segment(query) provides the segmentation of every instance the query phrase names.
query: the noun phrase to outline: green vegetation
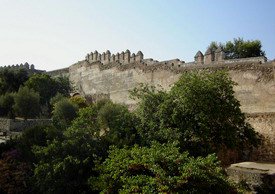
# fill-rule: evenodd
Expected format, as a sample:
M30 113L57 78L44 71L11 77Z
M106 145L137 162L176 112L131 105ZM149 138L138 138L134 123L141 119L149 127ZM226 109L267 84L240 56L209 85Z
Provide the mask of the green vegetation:
M71 122L77 115L78 106L70 101L69 99L65 98L63 98L54 104L53 111L53 120L55 124L62 128L64 128L68 127L71 123Z
M68 97L72 89L68 77L61 77L53 78L48 75L44 74L28 74L27 70L23 68L14 69L12 68L2 68L0 71L0 116L3 117L13 118L16 116L28 118L45 117L51 117L51 111L52 111L50 102L53 97L59 94L65 97ZM38 101L34 96L39 95ZM37 108L37 104L39 101L39 108ZM27 94L29 90L31 94ZM33 107L29 105L32 104L33 102ZM34 101L30 101L32 98Z
M237 38L232 41L228 41L225 43L210 42L212 43L207 47L214 51L219 47L222 47L225 52L225 55L226 59L234 59L243 58L254 57L265 56L265 52L262 50L262 46L261 41L257 40L248 40L246 41L241 38Z
M14 104L14 93L5 93L5 94L0 96L0 116L7 116L9 118L14 118L15 116L13 108Z
M195 72L183 74L177 83L168 91L163 91L144 85L137 88L131 92L132 96L139 101L137 108L131 113L126 106L113 103L108 100L102 100L90 105L81 97L68 98L65 94L61 92L45 96L45 103L51 106L54 121L53 126L39 126L24 131L21 137L0 146L0 191L5 194L9 193L11 188L17 189L14 182L5 180L2 174L11 174L14 180L20 180L16 184L20 186L14 193L113 193L237 193L236 186L231 184L228 180L216 156L218 150L230 148L241 152L259 144L259 138L251 126L246 123L244 115L240 110L240 105L233 95L233 83L225 72ZM21 93L28 91L28 95L33 93L39 101L39 95L26 86L20 88L15 97L15 105ZM8 157L14 149L19 157ZM32 79L29 83L37 79L53 79L46 76ZM19 169L15 167L22 165Z
M35 92L27 87L20 87L17 93L15 94L14 99L14 110L16 115L25 119L31 118L35 118L39 116L40 109L40 105L39 101L40 97L38 93Z
M143 140L143 144L149 145L154 139L161 143L166 143L178 140L181 150L188 150L192 156L205 156L210 153L218 152L222 147L231 148L241 151L248 147L257 145L258 141L257 135L250 125L245 122L245 117L240 108L240 104L234 96L233 86L234 84L230 79L227 73L223 72L216 72L212 73L206 72L196 72L183 74L177 83L172 87L170 92L158 91L147 86L142 86L132 92L132 95L140 101L139 106L135 112L140 121L138 128Z
M80 96L72 96L70 99L71 102L75 104L80 108L84 108L88 106L88 102L87 104L86 99Z
M110 150L108 158L101 164L97 166L99 173L99 177L91 178L89 181L92 188L96 187L103 193L231 193L235 190L232 184L227 179L215 156L213 155L209 155L205 158L201 157L196 158L188 156L188 152L180 153L176 144L163 144L163 145L153 142L151 147L141 147L135 146L129 149L128 148L120 149L114 148Z
M17 69L7 68L4 68L0 69L0 94L3 94L13 92L17 92L20 86L21 86L27 81L29 77L28 73L26 69Z
M27 87L32 89L40 94L40 100L42 105L48 104L50 103L50 99L56 95L57 93L61 93L65 96L69 96L70 90L71 90L70 85L68 78L64 77L60 77L55 79L51 78L49 75L43 74L36 74L32 76L24 83Z

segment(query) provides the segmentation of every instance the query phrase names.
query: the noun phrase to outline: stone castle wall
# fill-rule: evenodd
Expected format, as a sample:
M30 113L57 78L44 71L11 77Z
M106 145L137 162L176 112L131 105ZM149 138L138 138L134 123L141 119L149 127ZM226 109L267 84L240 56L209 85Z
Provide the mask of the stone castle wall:
M4 66L0 66L0 70L3 69L9 69L18 70L23 69L27 71L27 72L31 74L36 73L43 73L47 71L35 69L35 67L32 63L31 65L26 62L27 63L22 64L22 62L19 66L19 64L13 65Z
M29 119L25 120L19 119L10 119L0 118L0 132L4 132L8 133L13 132L20 132L24 130L25 129L32 127L44 125L48 125L52 124L52 120L50 119Z
M258 160L265 161L275 161L275 114L274 112L272 113L261 113L247 114L247 120L264 138L263 144L259 149L255 150L253 154L251 159L255 161L260 161Z
M69 69L70 80L74 83L79 92L83 95L95 96L98 95L106 95L115 102L119 103L123 103L127 105L131 105L136 103L128 96L128 91L136 87L140 83L146 83L167 90L178 80L182 72L204 69L215 71L223 69L228 71L232 79L238 84L234 88L237 98L241 103L243 112L250 113L275 112L275 93L274 70L274 62L264 63L265 64L246 62L247 63L229 64L195 65L193 66L169 66L165 64L148 65L141 63L134 63L126 65L122 65L118 63L111 63L107 66L99 62L90 63L86 61L82 61L68 68Z
M124 58L119 54L112 59L108 58L105 52L105 59L103 54L99 55L97 52L87 55L86 59L70 66L66 71L80 94L92 97L95 100L102 96L109 98L115 102L125 104L131 107L137 103L129 97L129 91L136 87L140 83L144 83L168 90L179 78L182 72L206 69L210 71L224 70L228 71L233 81L238 84L234 87L235 95L240 102L242 111L254 117L248 117L248 121L255 127L255 129L265 136L274 140L275 122L274 123L275 114L275 61L267 62L264 57L260 57L232 60L225 60L223 53L219 50L216 52L206 52L204 56L200 51L196 54L194 62L186 63L177 59L160 62L152 59L143 59L143 54L139 52L140 57L136 60L138 58L128 60L125 54L127 51L123 54ZM275 161L275 153L273 152L263 160ZM57 75L59 70L49 73ZM264 123L269 123L268 128ZM271 144L275 146L275 140ZM265 118L266 122L262 120Z
M48 75L55 77L62 76L62 77L66 76L64 77L69 77L69 68L62 68L64 69L60 69L52 71L47 72Z

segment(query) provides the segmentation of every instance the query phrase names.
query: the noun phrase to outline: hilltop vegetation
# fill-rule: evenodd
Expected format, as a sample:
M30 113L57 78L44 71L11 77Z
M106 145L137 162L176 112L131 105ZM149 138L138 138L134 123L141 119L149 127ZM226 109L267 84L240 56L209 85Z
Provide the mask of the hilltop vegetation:
M224 50L226 59L237 59L244 58L265 56L265 52L262 50L262 46L261 41L257 40L245 40L242 38L236 38L232 40L234 41L228 41L225 43L210 42L212 43L207 47L213 51L214 51L219 47L220 47Z
M37 127L26 130L21 137L0 146L0 192L5 193L115 193L237 193L239 188L228 180L217 155L220 151L233 150L240 153L260 144L258 135L246 121L244 115L241 111L239 102L234 98L233 84L226 72L194 72L192 73L184 73L178 82L168 91L157 90L153 87L142 85L131 92L132 97L139 101L136 109L130 112L126 106L114 103L108 100L102 100L89 105L83 98L79 97L70 98L58 93L49 100L42 101L49 104L53 114L54 124L51 126ZM17 182L7 181L7 176Z
M68 78L64 77L52 78L48 75L44 74L34 74L30 75L25 68L20 69L16 68L2 68L0 71L0 116L3 117L13 118L16 116L26 118L51 117L51 110L50 101L58 92L65 96L69 96L71 89L70 83Z

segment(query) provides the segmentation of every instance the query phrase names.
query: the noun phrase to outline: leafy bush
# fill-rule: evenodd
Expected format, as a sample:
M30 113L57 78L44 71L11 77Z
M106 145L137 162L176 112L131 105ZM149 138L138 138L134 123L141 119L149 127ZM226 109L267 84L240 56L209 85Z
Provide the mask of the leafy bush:
M65 98L63 99L62 99L56 103L55 103L53 111L53 121L55 125L61 127L61 128L65 128L69 126L74 118L77 116L78 106L71 102L69 99Z
M70 127L64 130L62 139L56 139L45 146L38 146L34 149L35 155L39 160L39 161L35 168L35 175L36 185L40 188L41 192L56 193L72 193L91 192L87 180L92 175L97 176L97 172L93 170L96 161L106 158L109 145L116 145L121 147L124 145L132 145L135 141L135 130L132 115L125 106L114 104L109 101L101 101L91 106L80 109L77 116L72 122Z
M48 142L53 140L62 138L62 131L58 129L53 126L49 125L50 126L37 126L29 128L24 130L21 136L17 138L18 143L16 147L22 154L25 160L31 163L33 163L37 161L32 151L33 146L46 146Z
M98 165L97 169L99 170L99 178L95 177L91 177L89 181L92 189L97 189L103 193L232 193L236 189L234 187L227 179L214 154L204 158L202 157L195 158L189 157L187 153L180 153L175 144L164 144L162 145L154 142L150 148L134 146L133 148L126 148L120 149L114 148L110 151L109 156L102 164Z
M39 116L40 109L40 105L39 101L40 97L38 93L34 92L34 90L30 89L27 87L20 87L17 93L15 94L14 99L15 102L14 107L14 111L16 115L22 117L26 119L29 118L34 118Z
M29 76L27 70L23 68L16 69L10 68L1 68L0 71L0 93L2 94L14 92L17 92L20 87L24 84L24 82L28 80Z
M56 103L65 98L66 98L64 95L58 92L55 96L50 99L50 104L52 108L53 108Z
M74 96L70 98L70 101L77 105L78 105L79 108L84 108L88 106L87 102L86 102L85 98L84 98L80 96Z
M45 104L49 105L50 99L55 96L58 92L65 96L69 96L69 94L71 90L70 82L69 82L68 78L63 77L55 78L55 79L45 74L35 74L29 78L25 83L25 87L26 86L32 89L40 94L40 101L42 105L46 105Z
M33 150L38 161L35 167L34 174L35 186L43 193L54 193L58 194L67 193L89 193L90 191L87 180L90 176L95 174L93 167L98 155L102 152L102 147L99 140L95 135L95 130L91 125L90 130L79 128L69 128L64 131L62 138L56 139L50 142L45 147L41 146L35 146Z
M12 93L5 93L5 94L0 96L0 115L2 116L6 116L10 118L14 118L15 115L14 114L13 108L14 102L14 94Z
M252 146L256 146L259 142L258 135L253 129L245 120L245 116L240 109L240 102L234 97L233 84L227 73L223 72L216 72L212 73L206 72L190 72L182 75L178 82L176 82L169 92L157 91L153 88L146 86L136 89L131 94L139 100L139 105L136 111L136 115L141 120L138 129L144 143L148 145L153 141L158 141L162 143L178 140L180 143L181 150L188 150L192 156L205 156L211 153L217 152L223 147L231 148L239 150Z

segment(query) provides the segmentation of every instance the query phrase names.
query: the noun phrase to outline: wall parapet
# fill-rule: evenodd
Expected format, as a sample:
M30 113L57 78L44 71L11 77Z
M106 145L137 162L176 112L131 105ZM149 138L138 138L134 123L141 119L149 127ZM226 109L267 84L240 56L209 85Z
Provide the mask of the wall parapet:
M267 62L267 58L263 56L255 57L244 58L236 59L226 59L226 57L225 52L224 52L222 47L218 47L216 50L211 50L209 47L206 51L204 55L203 55L201 51L198 51L194 57L195 63L198 64L203 64L220 63L228 64L232 63L249 62L258 62L263 63Z
M77 63L69 67L69 71L76 71L80 68L83 68L87 70L92 66L97 65L100 71L115 68L119 70L119 71L123 71L133 69L139 69L145 72L151 72L161 70L165 70L173 72L177 74L183 72L203 69L216 70L230 70L247 71L247 69L256 69L264 71L266 74L270 74L271 77L275 66L275 62L273 61L262 63L257 60L239 60L239 62L233 63L227 63L219 62L207 64L198 64L194 62L190 62L186 63L183 61L178 60L160 61L162 62L155 61L155 63L148 63L147 59L140 62L134 62L127 64L123 64L117 61L106 64L101 63L103 62L98 61L91 63L85 60Z
M51 71L46 72L46 74L47 74L53 77L64 76L69 76L69 67L65 68L64 68Z
M24 63L13 65L0 66L0 69L12 69L16 70L23 69L27 70L28 72L35 73L39 73L46 72L45 70L41 70L35 69L35 68L34 64L30 64L26 62L23 64Z
M131 53L128 49L124 52L123 50L121 53L111 54L111 53L108 49L106 52L100 53L99 54L97 50L86 55L85 60L91 63L94 62L100 61L101 63L106 64L114 62L119 62L123 64L127 64L135 62L141 62L143 59L143 53L140 51L137 52L139 53Z
M108 50L102 53L98 53L98 51L92 52L86 56L85 60L76 63L67 68L62 69L53 71L47 73L55 76L59 74L69 74L70 71L74 71L79 68L87 68L93 65L99 65L100 70L109 69L115 67L120 70L124 70L133 68L139 68L145 71L150 71L160 69L170 70L174 72L180 72L190 68L200 69L201 68L231 68L237 64L239 65L250 64L266 64L267 60L265 57L256 57L237 59L226 59L223 51L220 47L215 51L207 50L204 55L199 50L195 56L195 61L191 62L186 62L179 59L175 59L162 61L158 61L151 58L144 59L142 51L140 51L136 54L132 53L128 50L122 52L115 55Z

